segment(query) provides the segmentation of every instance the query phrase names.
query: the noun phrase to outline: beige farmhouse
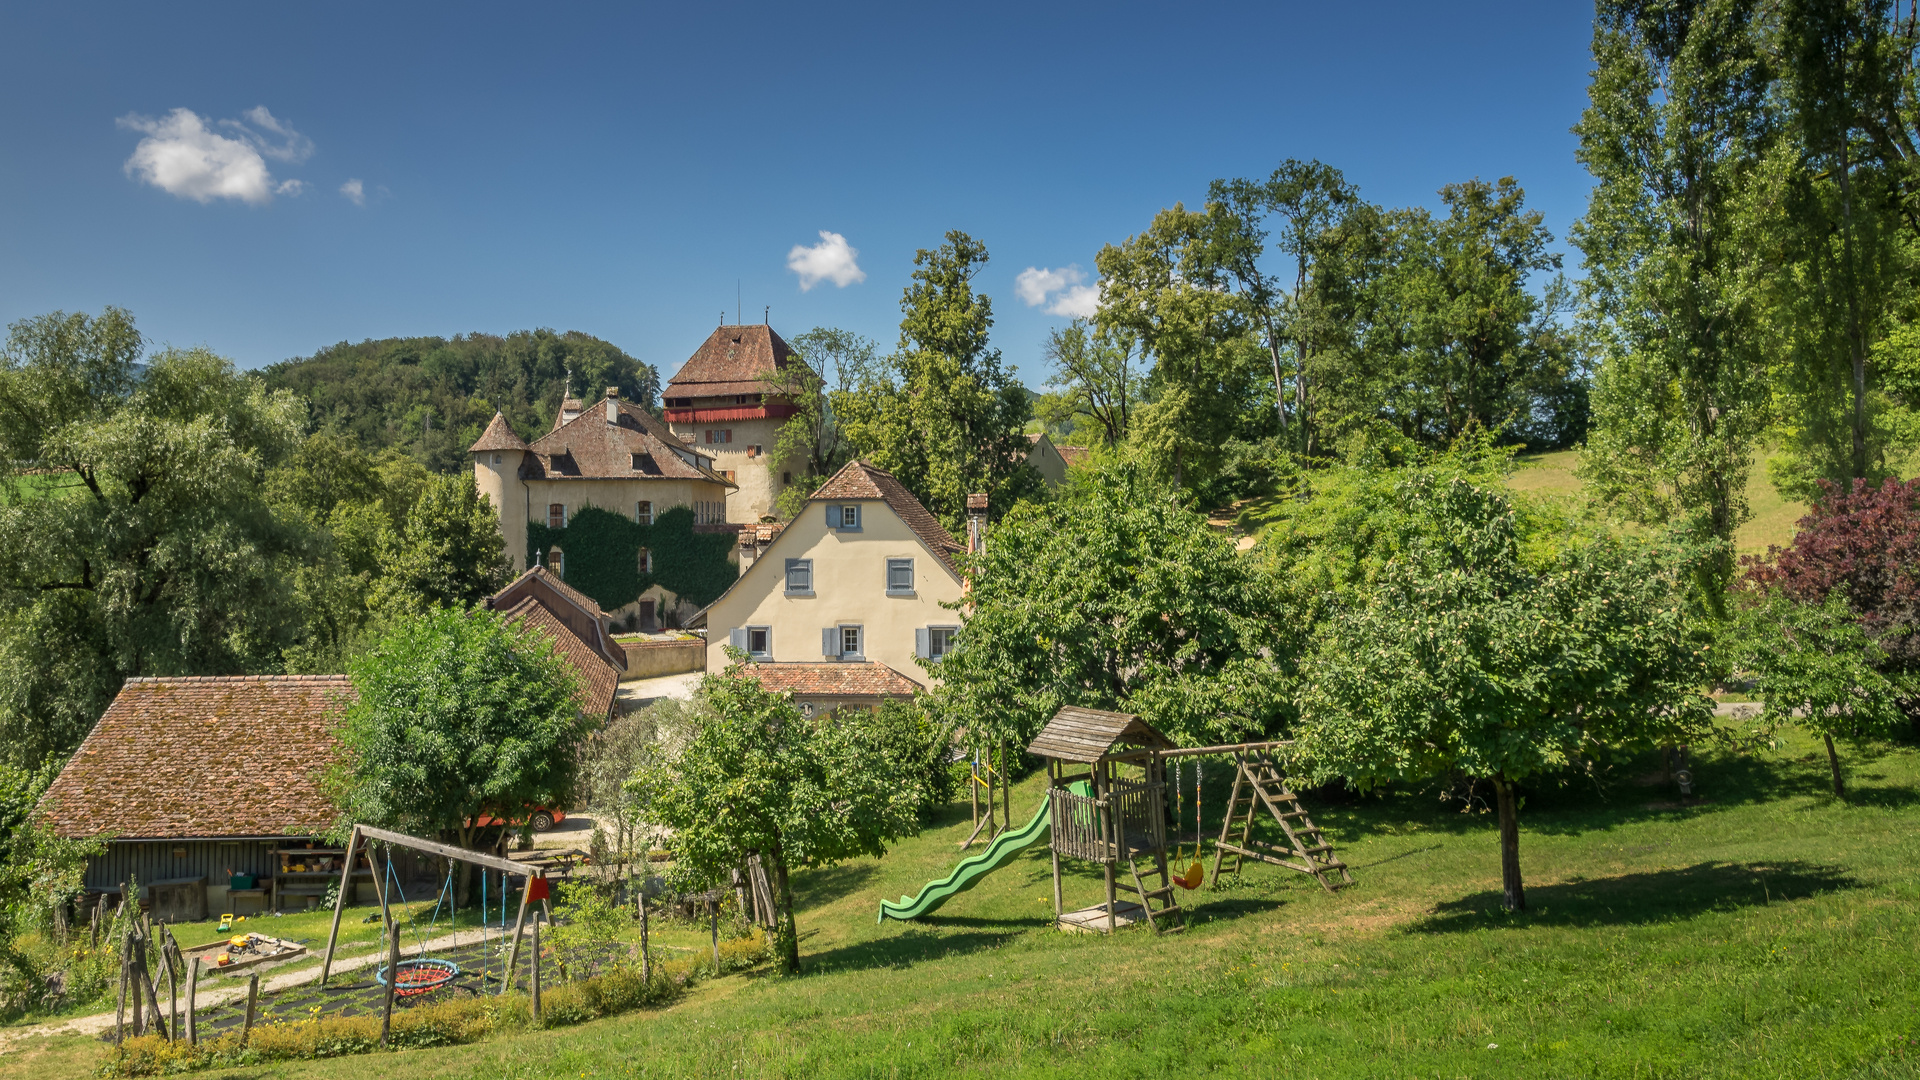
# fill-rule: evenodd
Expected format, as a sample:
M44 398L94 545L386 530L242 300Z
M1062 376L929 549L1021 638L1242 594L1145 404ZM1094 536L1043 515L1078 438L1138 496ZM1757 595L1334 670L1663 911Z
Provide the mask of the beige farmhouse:
M812 496L798 517L777 532L726 593L696 617L695 624L708 627L708 671L720 671L728 665L727 646L739 648L766 671L763 681L795 692L797 699L839 704L911 694L920 677L937 682L919 662L940 659L961 624L953 605L964 595L962 578L953 558L963 548L889 472L858 460L847 465Z

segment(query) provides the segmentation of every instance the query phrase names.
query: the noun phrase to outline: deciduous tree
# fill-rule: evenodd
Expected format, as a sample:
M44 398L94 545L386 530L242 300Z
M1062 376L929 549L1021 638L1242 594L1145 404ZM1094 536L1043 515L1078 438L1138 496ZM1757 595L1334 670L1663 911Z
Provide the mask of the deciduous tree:
M1298 736L1309 768L1320 778L1343 777L1362 788L1456 773L1492 783L1498 803L1505 907L1525 908L1517 819L1521 782L1615 750L1694 738L1708 730L1712 706L1702 691L1707 671L1706 647L1679 598L1686 561L1672 552L1628 540L1604 540L1563 553L1543 572L1530 572L1520 560L1513 507L1495 491L1460 480L1443 482L1421 475L1402 492L1411 510L1434 524L1386 569L1364 605L1331 618L1320 635L1304 675Z
M804 718L787 695L765 690L736 650L726 671L708 674L700 686L694 732L677 759L636 781L653 791L650 815L674 833L675 871L688 887L710 887L757 854L770 875L778 911L777 950L782 968L792 974L800 969L790 874L798 868L829 865L856 856L881 856L890 841L915 830L916 808L923 797L920 778L889 757L887 740L877 736L868 717L855 711Z

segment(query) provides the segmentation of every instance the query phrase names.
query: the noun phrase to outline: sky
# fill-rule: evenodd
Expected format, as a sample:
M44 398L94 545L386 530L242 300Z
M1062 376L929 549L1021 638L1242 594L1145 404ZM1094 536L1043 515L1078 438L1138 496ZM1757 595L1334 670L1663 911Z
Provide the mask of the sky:
M1585 103L1592 9L1577 2L1526 3L982 4L258 5L8 4L0 15L0 323L57 310L130 309L153 345L207 345L249 369L359 339L551 327L599 335L670 376L721 320L769 321L785 337L832 325L893 345L915 252L963 229L992 253L975 285L994 299L994 343L1029 386L1045 382L1045 335L1091 303L1096 252L1139 231L1165 206L1200 203L1215 177L1264 177L1287 157L1327 161L1377 204L1438 206L1443 183L1515 176L1558 239L1583 210L1590 185L1569 131Z

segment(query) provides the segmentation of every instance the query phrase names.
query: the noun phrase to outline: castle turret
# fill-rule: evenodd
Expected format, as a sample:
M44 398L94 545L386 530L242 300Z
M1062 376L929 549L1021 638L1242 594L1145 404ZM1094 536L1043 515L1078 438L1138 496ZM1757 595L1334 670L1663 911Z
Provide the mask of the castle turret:
M789 395L811 382L804 362L770 326L764 325L719 326L671 380L664 392L664 418L676 434L716 461L716 468L736 485L726 504L727 521L754 526L773 511L782 488L800 479L805 467L804 454L777 460L773 457L781 427L800 410Z
M521 478L521 469L530 446L518 437L502 413L497 413L480 437L469 449L473 462L477 489L497 510L510 566L517 570L528 567L526 545L529 494Z

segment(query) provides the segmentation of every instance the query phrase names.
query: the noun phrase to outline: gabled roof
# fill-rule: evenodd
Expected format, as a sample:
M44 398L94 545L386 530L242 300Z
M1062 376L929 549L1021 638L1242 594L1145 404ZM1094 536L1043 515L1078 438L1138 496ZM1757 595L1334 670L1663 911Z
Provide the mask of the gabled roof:
M357 697L346 675L314 676L154 677L129 679L39 803L45 821L62 837L87 837L110 831L121 839L175 839L235 837L302 837L320 834L332 824L336 811L322 785L323 774L336 760L338 744L334 734L345 710Z
M529 448L526 443L518 437L502 413L498 411L480 437L469 449L469 453L511 450L524 451Z
M958 573L951 556L964 549L939 522L890 472L865 462L856 460L850 462L820 487L810 498L810 502L873 499L883 500L952 571Z
M553 641L557 654L575 671L578 683L576 698L584 715L602 721L611 718L616 697L620 673L587 642L583 640L533 596L528 596L504 616L507 622L522 624Z
M662 421L632 403L619 399L602 399L583 409L578 416L532 442L531 453L523 463L521 476L530 479L701 479L727 487L738 486L710 468L688 462L687 458L700 459ZM607 400L615 402L618 422L609 424L604 413Z
M756 678L768 691L789 692L801 697L867 698L910 697L924 689L922 684L879 662L773 662L744 665L736 674Z
M1087 459L1091 451L1087 446L1064 445L1055 444L1055 448L1065 462L1070 466L1076 465Z
M620 671L626 670L624 648L612 639L609 617L593 599L567 584L544 566L536 564L487 600L488 609L510 613L519 608L524 600L531 598L539 602L553 615L568 625L576 637L587 643L601 657Z
M802 364L785 341L767 325L720 326L669 381L665 396L693 397L764 392L765 382L781 369Z
M1028 753L1070 762L1091 764L1115 750L1116 746L1148 746L1160 749L1174 749L1177 745L1135 715L1069 706L1059 710L1027 748Z

